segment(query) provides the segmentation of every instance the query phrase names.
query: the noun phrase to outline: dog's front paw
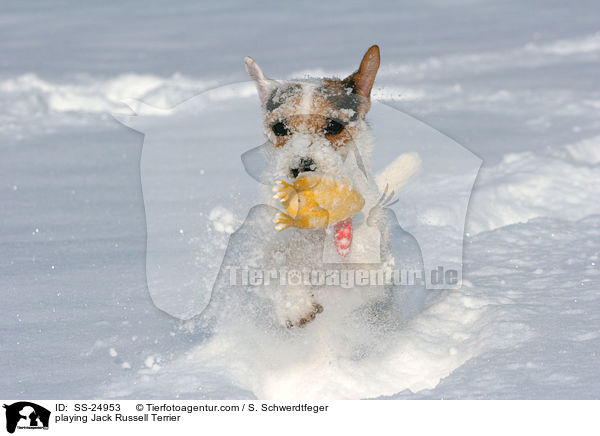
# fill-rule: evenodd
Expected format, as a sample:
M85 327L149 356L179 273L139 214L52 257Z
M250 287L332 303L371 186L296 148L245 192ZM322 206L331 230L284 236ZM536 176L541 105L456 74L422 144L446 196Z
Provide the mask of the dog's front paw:
M293 225L293 218L286 214L281 212L280 212L275 215L275 216L272 221L275 225L275 229L279 231L281 231Z
M313 303L312 309L309 313L293 322L289 318L286 322L286 328L300 327L301 328L305 326L309 323L316 318L316 315L323 312L323 307L317 303Z
M274 193L273 198L280 200L282 204L286 207L292 197L296 192L295 186L284 181L278 180L275 181L275 185L272 189Z

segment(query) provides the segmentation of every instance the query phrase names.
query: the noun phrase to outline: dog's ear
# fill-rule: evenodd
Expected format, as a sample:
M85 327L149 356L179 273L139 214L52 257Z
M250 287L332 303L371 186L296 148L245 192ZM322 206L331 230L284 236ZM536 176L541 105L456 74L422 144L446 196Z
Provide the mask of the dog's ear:
M265 77L264 73L258 65L253 59L249 57L245 57L244 61L246 69L249 75L255 83L256 85L260 100L262 105L264 105L271 93L277 86L277 82L271 79Z
M366 99L367 103L370 102L370 95L380 63L380 53L378 45L373 45L366 52L357 71L342 81L346 87L351 89L358 95Z

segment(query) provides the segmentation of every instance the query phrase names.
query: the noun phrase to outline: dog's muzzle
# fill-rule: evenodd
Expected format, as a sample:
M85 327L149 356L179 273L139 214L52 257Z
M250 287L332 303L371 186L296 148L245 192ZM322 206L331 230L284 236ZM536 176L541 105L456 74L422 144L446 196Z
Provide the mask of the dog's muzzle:
M294 179L298 177L298 175L304 172L310 172L316 170L316 165L311 158L301 158L298 165L290 168L290 174Z

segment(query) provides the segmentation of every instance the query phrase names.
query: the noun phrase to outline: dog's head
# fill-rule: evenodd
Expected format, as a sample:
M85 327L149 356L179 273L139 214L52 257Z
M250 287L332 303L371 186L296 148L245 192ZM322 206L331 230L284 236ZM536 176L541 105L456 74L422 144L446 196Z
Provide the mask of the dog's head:
M331 78L280 82L267 78L255 61L250 58L245 59L246 69L256 85L264 114L264 131L272 150L275 176L293 179L303 172L316 171L331 174L339 173L350 149L356 150L357 140L366 128L364 118L370 107L370 94L380 62L379 49L375 44L365 54L358 70L344 79Z

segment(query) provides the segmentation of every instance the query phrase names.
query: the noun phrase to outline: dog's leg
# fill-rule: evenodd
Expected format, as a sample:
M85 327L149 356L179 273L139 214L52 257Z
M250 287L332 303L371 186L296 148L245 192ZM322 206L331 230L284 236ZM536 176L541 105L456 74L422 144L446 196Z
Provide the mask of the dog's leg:
M286 328L300 327L301 328L305 326L310 322L315 319L316 315L323 312L323 307L317 302L312 303L312 308L310 312L297 320L295 323L290 320L286 320Z
M276 313L278 318L282 324L289 328L298 327L303 327L310 322L315 319L316 315L323 312L323 307L314 300L314 296L310 290L302 286L288 286L277 291L271 297L275 305Z

